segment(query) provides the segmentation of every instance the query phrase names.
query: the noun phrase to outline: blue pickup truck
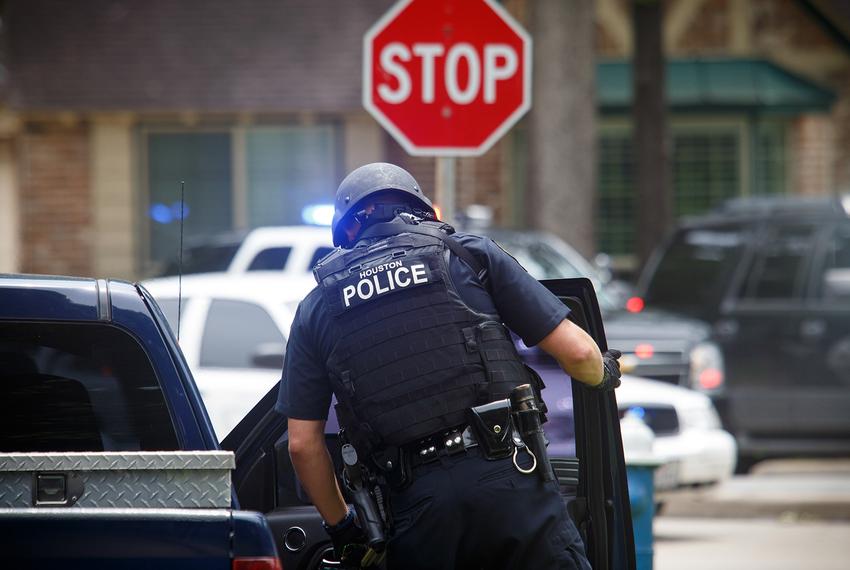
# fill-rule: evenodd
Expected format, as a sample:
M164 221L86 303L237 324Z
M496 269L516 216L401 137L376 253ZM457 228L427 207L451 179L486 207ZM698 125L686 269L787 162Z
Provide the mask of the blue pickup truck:
M203 568L316 570L330 547L318 514L298 483L287 452L286 418L273 411L276 389L271 390L222 443L218 442L190 372L164 316L144 287L120 281L61 277L0 275L0 546L4 563L16 568ZM635 568L634 547L615 396L574 389L572 407L576 438L575 457L555 459L564 499L584 538L594 569ZM605 346L604 333L593 289L586 279L556 281L546 284L572 308L571 317ZM338 446L334 434L327 435L331 450Z

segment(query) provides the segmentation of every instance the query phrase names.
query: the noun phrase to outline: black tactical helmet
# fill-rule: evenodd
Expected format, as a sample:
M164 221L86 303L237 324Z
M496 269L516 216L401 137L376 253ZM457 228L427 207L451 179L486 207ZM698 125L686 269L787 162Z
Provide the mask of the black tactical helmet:
M405 197L408 203L412 197L415 204L428 212L434 213L433 207L430 201L423 193L413 176L405 170L395 165L387 163L372 163L360 167L351 172L341 183L336 193L335 200L335 210L332 223L333 242L335 246L346 246L349 240L343 231L341 221L358 212L358 206L362 206L362 201L366 198L380 192L397 191Z

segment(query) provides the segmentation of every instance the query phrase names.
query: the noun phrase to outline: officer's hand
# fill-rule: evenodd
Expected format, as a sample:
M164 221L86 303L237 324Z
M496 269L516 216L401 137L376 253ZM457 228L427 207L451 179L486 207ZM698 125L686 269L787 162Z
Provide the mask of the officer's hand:
M340 522L335 525L322 524L332 541L336 559L340 561L358 545L365 545L366 537L362 529L357 523L354 511L350 509L344 518Z
M601 383L591 387L598 391L612 391L621 385L621 376L620 365L618 359L623 355L619 350L611 349L602 354L603 364L603 379Z
M336 525L332 526L325 525L325 529L331 539L334 549L334 554L337 560L341 563L341 567L352 569L374 567L383 560L384 553L377 553L367 545L367 536L357 522L354 511L350 510L344 519Z

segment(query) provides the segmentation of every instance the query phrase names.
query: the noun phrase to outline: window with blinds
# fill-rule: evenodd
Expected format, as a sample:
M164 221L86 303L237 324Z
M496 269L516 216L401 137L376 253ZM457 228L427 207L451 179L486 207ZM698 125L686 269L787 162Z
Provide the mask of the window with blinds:
M269 225L302 225L302 210L308 205L324 203L331 204L337 184L337 164L336 131L332 125L318 125L303 126L253 127L246 134L247 207L249 227Z
M740 141L738 131L707 131L673 132L673 162L672 166L674 195L674 212L677 217L698 215L711 209L726 199L740 195L741 189Z
M774 194L784 194L787 190L786 128L782 122L765 122L757 126L754 130L753 172L751 193L755 195Z
M614 132L604 132L600 134L598 145L598 209L596 229L598 250L613 255L629 254L633 252L635 240L636 205L635 162L630 131L623 130Z
M672 180L674 195L674 212L677 217L703 214L727 199L747 194L785 193L787 168L785 130L781 122L745 126L672 126ZM597 242L599 251L614 255L632 255L636 246L636 168L631 130L627 128L602 130L598 142L598 199ZM745 156L751 157L747 165L742 163Z
M277 125L186 131L168 128L143 130L147 189L142 225L147 234L144 261L149 269L158 272L177 258L180 239L180 219L184 221L184 238L197 247L209 237L237 228L242 229L268 225L302 225L302 209L312 204L332 204L339 173L341 145L338 126L332 122L307 125ZM181 208L181 181L185 181L185 202Z
M177 257L180 240L180 219L184 220L184 236L190 240L203 235L221 232L232 228L233 207L232 196L231 138L228 131L191 133L167 132L148 134L146 142L147 162L148 202L145 209L148 233L148 257L152 262L163 263ZM181 182L185 183L185 200L181 207Z

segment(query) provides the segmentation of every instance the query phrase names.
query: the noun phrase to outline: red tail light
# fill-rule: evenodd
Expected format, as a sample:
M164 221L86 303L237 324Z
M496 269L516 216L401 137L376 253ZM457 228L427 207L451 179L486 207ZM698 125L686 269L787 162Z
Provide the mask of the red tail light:
M702 389L709 390L713 390L718 388L724 383L723 373L719 370L713 368L709 368L702 371L699 375L699 384Z
M283 568L279 558L275 557L258 557L254 558L243 557L239 558L234 558L232 562L232 570L283 570Z
M654 354L654 349L653 345L647 343L643 343L637 345L634 350L636 356L641 359L647 359L651 358Z
M639 297L630 297L626 303L626 309L630 312L637 313L643 310L645 305L643 299Z

